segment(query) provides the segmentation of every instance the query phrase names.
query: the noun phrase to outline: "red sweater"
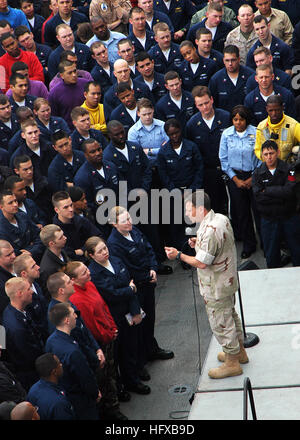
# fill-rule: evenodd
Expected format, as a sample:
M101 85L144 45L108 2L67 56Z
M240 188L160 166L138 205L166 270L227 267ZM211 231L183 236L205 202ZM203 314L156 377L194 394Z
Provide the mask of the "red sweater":
M107 305L101 296L93 283L90 281L86 283L84 288L74 284L75 291L70 298L70 300L80 311L82 317L87 327L91 332L97 341L101 344L107 344L112 341L117 327Z
M3 66L5 70L5 79L6 89L2 91L5 93L9 88L9 78L11 74L11 68L13 64L17 61L21 61L27 64L29 69L29 79L36 80L44 82L44 75L43 68L37 56L33 53L28 51L24 51L20 49L20 56L16 58L11 56L6 52L0 59L0 66Z

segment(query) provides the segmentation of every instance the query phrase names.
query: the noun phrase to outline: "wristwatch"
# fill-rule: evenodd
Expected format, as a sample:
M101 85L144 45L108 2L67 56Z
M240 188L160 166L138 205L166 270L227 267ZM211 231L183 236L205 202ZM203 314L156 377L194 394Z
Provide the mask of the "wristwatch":
M180 250L177 254L175 259L178 260L180 260L180 257L182 253Z

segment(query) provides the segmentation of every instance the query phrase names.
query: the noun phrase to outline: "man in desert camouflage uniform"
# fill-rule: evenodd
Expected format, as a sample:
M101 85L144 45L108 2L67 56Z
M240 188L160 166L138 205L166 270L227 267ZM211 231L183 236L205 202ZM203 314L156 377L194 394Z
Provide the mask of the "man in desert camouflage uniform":
M92 0L90 4L89 13L90 19L96 17L100 16L104 18L106 22L108 27L111 31L123 33L124 35L128 34L127 30L127 26L129 17L129 12L132 7L130 0Z
M196 257L186 255L174 248L165 247L168 258L180 260L192 266L197 268L200 292L204 300L209 321L212 331L217 340L223 348L223 352L218 354L218 360L224 362L220 367L211 369L207 372L211 378L218 379L242 374L240 363L248 363L248 358L243 343L243 334L241 321L234 308L235 294L238 288L236 251L233 232L228 218L221 214L216 213L211 209L209 196L199 189L186 200L186 215L193 222L200 224L197 233L197 237L189 238L189 246L196 249Z

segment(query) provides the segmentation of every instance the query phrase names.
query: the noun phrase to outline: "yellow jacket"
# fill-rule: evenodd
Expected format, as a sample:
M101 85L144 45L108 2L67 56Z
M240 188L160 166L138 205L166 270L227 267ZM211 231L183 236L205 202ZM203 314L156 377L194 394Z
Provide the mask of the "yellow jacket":
M276 124L272 124L269 117L259 123L257 127L255 147L255 153L257 157L261 160L261 147L264 142L271 139L277 143L280 153L279 158L283 160L287 160L287 158L292 149L295 145L300 144L300 124L294 119L284 114L280 122ZM271 137L272 132L273 133L278 136L278 140Z
M90 117L91 124L91 128L99 130L104 134L107 134L107 129L105 117L104 112L104 108L103 104L98 103L98 107L94 109L90 108L86 105L86 100L82 105L82 107L88 110Z

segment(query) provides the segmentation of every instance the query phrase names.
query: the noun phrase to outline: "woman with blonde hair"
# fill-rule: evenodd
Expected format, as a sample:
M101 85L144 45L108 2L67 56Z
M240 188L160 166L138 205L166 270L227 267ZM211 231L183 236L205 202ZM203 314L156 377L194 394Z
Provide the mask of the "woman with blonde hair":
M92 281L106 302L115 321L118 327L119 334L116 346L116 358L119 368L122 383L128 391L133 391L139 394L149 394L151 390L148 386L144 385L141 380L150 380L148 372L143 369L145 362L141 329L142 313L140 305L136 293L137 289L125 265L120 259L110 254L105 242L102 238L94 236L88 239L85 244L86 251L86 255L90 260L89 268Z

